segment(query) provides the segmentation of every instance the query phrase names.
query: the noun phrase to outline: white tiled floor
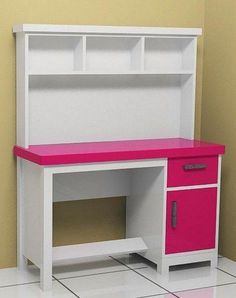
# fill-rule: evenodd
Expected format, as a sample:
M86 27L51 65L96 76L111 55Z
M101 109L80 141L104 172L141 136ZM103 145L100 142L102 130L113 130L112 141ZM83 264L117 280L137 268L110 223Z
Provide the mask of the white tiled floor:
M91 260L85 260L81 263L76 265L63 265L54 267L53 274L54 274L53 287L52 291L46 292L42 292L39 287L39 270L31 266L28 272L20 272L15 268L4 269L0 270L0 298L92 298L150 298L154 297L161 298L236 298L236 263L224 257L219 258L218 269L212 269L206 265L200 264L192 266L182 266L180 268L172 270L166 278L156 273L155 265L136 255L125 256L98 258Z

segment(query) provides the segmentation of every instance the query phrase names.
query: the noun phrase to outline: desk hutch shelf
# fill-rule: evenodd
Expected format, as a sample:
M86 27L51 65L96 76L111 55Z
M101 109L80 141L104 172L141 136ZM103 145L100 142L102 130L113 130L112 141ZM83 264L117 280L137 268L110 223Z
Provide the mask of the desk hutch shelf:
M202 29L194 28L116 27L104 26L50 25L24 24L15 26L17 57L17 143L13 151L17 157L18 181L18 265L20 269L27 269L26 258L40 268L42 290L51 289L52 264L72 259L76 261L85 257L137 252L157 264L157 270L165 275L171 265L208 260L215 266L217 257L219 194L221 156L224 152L224 146L194 141L195 96L197 39ZM102 198L116 196L127 196L126 227L126 239L58 247L52 247L52 203L56 201ZM198 227L205 227L197 238L189 234L188 228L199 234ZM199 223L191 221L191 217Z

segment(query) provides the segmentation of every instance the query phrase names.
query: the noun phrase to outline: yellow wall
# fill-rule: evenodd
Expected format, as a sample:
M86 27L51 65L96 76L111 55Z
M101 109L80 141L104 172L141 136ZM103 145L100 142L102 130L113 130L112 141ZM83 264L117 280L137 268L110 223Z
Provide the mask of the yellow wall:
M236 260L236 164L236 70L236 20L235 16L236 6L236 1L232 0L223 1L217 0L206 0L205 38L204 43L205 50L204 55L203 97L202 112L202 138L208 140L222 143L226 145L226 154L223 160L222 193L221 202L220 225L220 251L223 255Z
M12 25L18 23L47 23L70 24L117 25L150 26L195 27L203 27L204 21L204 0L95 0L0 0L0 7L0 163L1 167L0 174L0 267L16 266L16 195L15 160L12 155L12 147L15 142L15 43L12 33ZM124 233L124 213L125 205L124 200L116 198L110 201L109 205L104 204L104 200L83 202L57 203L54 207L55 236L54 240L56 244L78 241L82 242L93 239L120 238ZM199 44L198 56L197 113L196 136L200 135L202 64L203 41L201 37ZM80 217L85 213L88 218L93 218L96 213L95 224L100 223L100 230L92 229L88 221L83 227L87 233L78 234L76 228L81 224ZM98 213L89 212L91 205ZM114 216L107 217L108 212ZM61 222L65 223L64 228Z

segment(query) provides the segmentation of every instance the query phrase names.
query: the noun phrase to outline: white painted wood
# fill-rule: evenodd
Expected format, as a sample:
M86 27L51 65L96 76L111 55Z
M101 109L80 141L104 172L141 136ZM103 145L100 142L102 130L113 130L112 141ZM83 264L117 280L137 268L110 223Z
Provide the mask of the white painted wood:
M84 62L85 48L84 46L85 40L84 36L82 36L77 43L76 48L75 46L74 57L74 65L73 69L77 70L83 70L85 66L84 67L85 60Z
M218 181L217 195L217 203L216 220L216 250L216 254L218 257L218 253L219 237L219 226L220 208L220 201L221 183L221 177L222 161L222 157L223 156L219 155L218 160L218 176L217 183Z
M130 69L133 70L137 70L141 71L142 69L143 60L144 48L144 41L142 37L140 39L139 37L131 50Z
M183 138L187 138L194 139L195 111L196 77L196 70L197 64L196 66L197 48L197 40L198 39L194 38L185 50L185 60L182 62L185 64L191 56L191 62L193 70L193 75L188 77L181 77L182 87L182 92L181 111L180 134Z
M23 226L24 244L23 246L24 256L31 261L38 267L40 268L40 273L41 289L46 290L51 289L52 277L52 175L44 168L30 162L23 160L23 171L24 179L23 183L24 191L24 198L23 209L24 217Z
M78 173L55 174L53 181L53 200L56 201L93 199L98 198L109 198L114 197L125 196L129 195L130 191L130 177L132 176L132 172L129 170L111 170L107 171L101 171Z
M180 122L180 133L181 137L186 138L193 139L194 137L194 133L195 111L195 91L192 89L195 88L195 75L191 76L185 78L181 77L182 85L183 86L182 91L181 105L180 109L181 111Z
M151 71L147 70L140 70L135 71L131 70L127 71L87 71L79 71L73 70L75 71L55 71L57 72L51 71L44 72L36 71L30 71L29 76L85 76L83 75L92 76L108 76L115 75L113 76L126 75L193 75L193 71L179 70L180 71L170 70L164 70L166 71L158 70Z
M86 172L110 170L130 169L147 168L160 167L164 167L166 164L166 159L146 159L144 160L123 161L115 162L104 162L85 164L68 165L54 166L50 166L46 167L50 173L54 174L63 173L67 173Z
M201 29L195 28L116 27L108 26L47 25L22 24L13 27L17 37L17 144L24 147L34 144L66 143L92 141L179 137L194 138L195 93L197 36L201 34ZM217 250L165 255L166 195L168 190L193 189L216 186L216 184L171 188L167 188L167 159L162 159L141 160L41 167L30 162L18 160L18 267L26 269L26 257L40 268L41 289L46 290L52 287L52 262L89 256L138 252L150 260L158 264L158 271L167 273L170 265L206 260L210 260L214 267L216 263ZM57 201L119 196L127 196L127 237L140 237L130 239L52 248L52 202ZM218 182L217 229L218 235L219 191L219 175Z
M181 45L182 61L182 68L185 69L191 69L195 71L196 65L196 61L197 39L195 36L194 38L182 39L183 41Z
M43 229L42 231L43 219L41 211L42 201L42 195L43 189L41 189L41 177L43 169L37 165L27 161L22 160L23 169L23 173L24 181L23 179L24 199L23 206L24 220L23 224L24 242L24 255L36 265L40 268L42 261L42 250L41 246Z
M30 78L30 86L29 93L31 105L30 106L30 144L70 143L79 142L114 140L123 140L157 138L180 137L181 92L182 88L180 80L178 76L124 76L111 77L107 76L91 77L79 77L69 76Z
M57 167L49 167L48 170L54 175L53 184L53 201L65 201L89 199L106 198L124 196L130 196L132 185L132 179L141 168L146 168L147 173L151 171L152 168L162 168L166 165L166 160L152 160L148 161L145 160L141 161L115 162L91 164Z
M179 257L183 258L185 255L192 256L199 254L212 254L216 252L216 251L215 247L214 249L197 250L194 251L184 252L169 254L165 255L165 257L171 259L175 257Z
M93 70L97 71L101 70L112 71L120 71L135 70L140 69L141 53L141 39L136 37L131 37L97 36L87 36L86 41L86 69L89 71Z
M163 171L164 177L164 181L163 185L164 189L164 200L162 208L162 228L162 244L163 244L161 249L161 258L158 258L157 265L159 260L160 261L165 254L166 236L166 219L167 211L166 213L167 199L167 188L168 170L168 158L166 161L166 165L164 168L164 173ZM162 265L164 265L163 263Z
M162 274L168 274L169 270L169 267L172 266L183 264L187 264L200 262L209 261L212 263L212 268L217 263L216 260L217 255L216 250L202 250L204 251L187 252L180 254L167 255L163 256L157 264L157 271Z
M198 28L187 28L155 27L138 27L116 26L101 26L65 25L38 24L21 24L13 26L13 32L17 33L18 32L24 32L31 33L35 32L40 33L38 32L45 33L83 33L106 34L136 34L153 35L151 34L158 35L180 35L197 36L202 34L202 29Z
M147 250L147 247L145 243L142 238L138 238L123 239L107 241L88 243L75 245L61 246L53 248L53 263L60 262L60 261L76 259L91 257L100 256L106 256L120 254L125 254L133 252L139 252Z
M19 107L25 111L25 117L21 110L18 114L23 115L24 133L17 133L23 140L23 146L34 144L65 143L93 141L179 137L193 138L194 124L196 53L196 37L201 30L178 28L155 28L91 26L25 25L15 27L18 37L23 36L29 40L29 45L25 40L24 60L20 55L17 61L26 67L24 86L18 90L25 90L26 95L20 91L24 101L24 105L20 103ZM21 131L22 124L16 125Z
M23 180L24 178L22 166L22 161L18 156L17 161L17 265L18 269L22 270L26 270L27 268L27 260L24 255L25 236L24 233L25 233L24 228L25 217L24 216L24 182Z
M55 71L64 71L83 70L82 62L83 64L83 41L81 36L51 36L49 35L45 36L41 35L39 36L33 35L29 37L29 71Z
M146 37L142 36L140 42L141 42L140 49L140 68L139 73L144 73L144 59L145 43L145 38Z
M82 68L83 72L87 71L86 70L86 50L87 52L86 47L86 36L82 36L82 41L83 39L82 46L83 44L82 55L83 55Z
M131 190L130 196L127 197L126 208L126 237L142 237L146 244L148 249L145 253L141 254L146 258L156 263L158 259L162 254L164 228L163 223L163 217L165 217L163 210L165 210L165 191L164 187L165 183L165 175L167 162L162 166L164 167L144 168L134 171L131 180Z
M150 37L146 37L145 40L144 65L144 68L148 70L153 70L158 69L163 71L168 70L174 70L179 71L184 70L193 71L194 62L194 52L191 45L194 38L170 38ZM187 50L190 46L191 50Z
M41 226L42 232L42 239L41 243L42 255L42 262L40 268L40 286L42 290L51 290L52 286L52 205L53 189L52 187L53 183L52 179L52 175L47 169L43 169L43 176L41 176L41 186L40 188L42 192L41 200L41 204L42 228Z
M29 144L29 112L28 89L28 78L27 74L28 70L28 36L23 33L18 33L16 39L16 57L17 61L16 68L16 102L17 114L16 118L17 126L17 145L28 148Z

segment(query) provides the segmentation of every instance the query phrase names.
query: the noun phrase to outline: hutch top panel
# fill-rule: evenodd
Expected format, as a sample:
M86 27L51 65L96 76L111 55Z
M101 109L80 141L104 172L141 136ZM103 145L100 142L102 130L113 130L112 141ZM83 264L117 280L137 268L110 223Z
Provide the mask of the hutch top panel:
M80 25L63 25L41 24L18 24L13 27L13 32L38 33L72 33L109 34L132 34L153 35L151 34L158 35L180 35L197 36L202 34L202 29L198 28L182 28L160 27L141 27L119 26L102 26Z

